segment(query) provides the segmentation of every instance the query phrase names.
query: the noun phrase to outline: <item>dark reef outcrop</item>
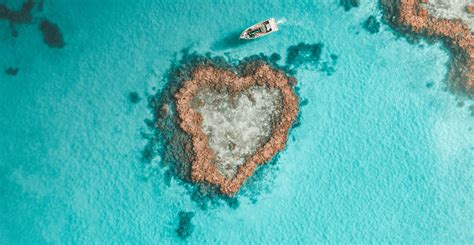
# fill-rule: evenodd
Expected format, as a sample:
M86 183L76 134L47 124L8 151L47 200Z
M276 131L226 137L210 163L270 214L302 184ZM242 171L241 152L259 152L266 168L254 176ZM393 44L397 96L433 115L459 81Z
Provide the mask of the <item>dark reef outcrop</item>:
M12 76L16 76L18 74L19 68L11 67L8 68L4 70L5 74Z
M40 22L39 28L42 33L43 37L43 42L51 48L62 48L66 45L64 41L63 36L57 24L54 23L46 19L45 19Z
M27 0L22 6L19 10L12 10L8 8L5 4L0 4L0 19L7 20L9 21L10 26L11 34L13 37L17 37L18 33L15 28L16 23L17 24L27 24L31 23L33 19L32 12L34 5L34 4L33 0Z
M194 212L189 212L181 211L178 213L179 221L178 228L176 229L176 233L179 238L184 239L188 238L192 233L194 230L194 224L192 223L192 219L194 216Z
M368 17L368 19L364 22L363 26L365 30L372 34L378 33L380 30L380 23L375 16L371 15L373 16Z
M37 9L36 13L43 11L43 6L44 2L42 0L35 3L36 2L32 0L28 0L24 2L19 10L11 10L8 6L4 4L0 4L0 20L8 20L12 37L18 37L18 32L15 27L15 25L20 24L27 24L29 25L37 23L37 19L34 15L34 8L36 3ZM43 37L43 41L48 47L53 48L61 48L65 46L63 35L58 25L52 22L47 19L43 18L40 22L38 26L41 32Z
M128 97L129 97L130 102L133 102L131 103L136 104L140 102L141 100L141 99L140 95L136 92L130 92Z
M349 11L353 8L359 7L360 3L360 0L340 0L340 4L344 9L345 11Z
M308 65L313 67L317 67L319 63L324 45L322 43L310 44L303 43L299 43L299 44L289 47L287 51L287 57L286 62L288 66L292 67L304 65Z

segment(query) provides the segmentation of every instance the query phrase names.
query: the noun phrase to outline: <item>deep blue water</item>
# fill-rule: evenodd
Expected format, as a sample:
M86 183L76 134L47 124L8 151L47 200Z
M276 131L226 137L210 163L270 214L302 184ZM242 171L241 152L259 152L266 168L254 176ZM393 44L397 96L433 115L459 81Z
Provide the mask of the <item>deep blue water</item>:
M0 19L0 70L17 67L17 75L0 74L0 243L107 243L111 242L168 243L188 242L195 243L356 243L379 242L412 243L474 243L473 201L474 118L466 107L474 103L468 100L463 107L458 106L456 98L444 90L449 54L440 44L410 43L382 23L379 32L372 34L363 28L363 23L373 14L379 21L382 14L375 1L361 1L361 6L345 11L337 1L137 1L45 0L42 12L35 8L32 23L15 25L19 37L13 38L7 21ZM307 55L291 66L295 71L302 103L299 125L291 131L287 147L272 164L262 169L235 199L238 205L229 205L219 199L203 207L192 194L191 187L176 178L169 179L158 155L150 162L142 162L142 151L150 142L141 135L149 130L143 120L154 117L146 100L166 85L169 69L181 62L183 50L238 60L256 54L279 54L282 58L278 63L285 66L288 53L300 43L322 47L320 55ZM278 32L256 41L244 43L235 40L235 36L245 27L269 17L286 20ZM58 25L66 42L63 48L50 48L43 41L38 25L44 17ZM191 235L183 240L176 233L180 222L180 211L194 213L193 217L182 222ZM17 10L23 2L19 0L0 1ZM130 101L129 92L137 92L142 100L135 104Z

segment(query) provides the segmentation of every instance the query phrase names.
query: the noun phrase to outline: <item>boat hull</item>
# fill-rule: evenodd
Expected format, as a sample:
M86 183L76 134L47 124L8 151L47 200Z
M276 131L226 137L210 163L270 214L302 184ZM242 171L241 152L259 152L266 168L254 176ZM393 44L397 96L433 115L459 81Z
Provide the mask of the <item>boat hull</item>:
M240 38L241 39L254 39L262 37L272 33L278 31L278 26L274 18L270 18L270 19L262 21L251 26L246 29L241 33ZM263 29L264 31L261 30Z

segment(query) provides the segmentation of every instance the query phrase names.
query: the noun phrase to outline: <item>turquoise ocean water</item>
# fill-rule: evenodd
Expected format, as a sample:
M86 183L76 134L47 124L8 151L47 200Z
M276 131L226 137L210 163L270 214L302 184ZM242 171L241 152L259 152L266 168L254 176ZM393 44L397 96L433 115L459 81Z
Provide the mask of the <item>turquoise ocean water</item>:
M8 22L0 19L0 156L0 243L108 243L112 242L213 243L364 243L368 242L423 243L474 243L473 179L474 139L474 118L467 108L473 101L468 101L460 108L454 96L443 90L449 56L441 44L409 43L382 23L379 33L371 34L362 27L369 16L382 17L376 1L363 0L360 7L345 11L337 1L139 1L45 0L42 12L35 10L33 24L17 25L18 38L11 37ZM182 182L174 178L167 184L165 169L160 167L160 155L147 164L141 161L143 149L149 142L141 136L148 130L143 120L153 118L145 99L166 85L167 71L181 60L182 49L237 60L256 54L280 54L284 66L288 48L301 43L323 45L319 65L309 63L294 65L302 104L299 125L291 131L287 147L272 166L258 174L256 184L248 185L236 199L239 205L212 204L203 209ZM250 43L239 43L232 38L248 25L270 17L285 19L280 32ZM62 49L47 48L37 27L43 17L59 25L66 44ZM177 235L180 211L195 213L190 223L184 226L191 234L185 239ZM21 0L0 1L15 10L21 6ZM136 104L130 102L129 92L137 92L142 99ZM12 76L2 72L9 67L19 67L18 75Z

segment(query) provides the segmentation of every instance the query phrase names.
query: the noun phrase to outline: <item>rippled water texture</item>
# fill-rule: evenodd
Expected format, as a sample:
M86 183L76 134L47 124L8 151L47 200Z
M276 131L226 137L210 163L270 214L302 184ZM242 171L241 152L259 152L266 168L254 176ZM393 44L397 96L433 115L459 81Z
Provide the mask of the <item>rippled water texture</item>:
M210 1L132 1L45 0L41 7L35 6L30 20L15 22L13 31L7 19L0 20L0 244L61 242L100 243L133 241L143 243L157 242L228 243L396 242L419 243L473 243L473 193L474 123L472 100L461 103L444 89L449 53L439 44L409 43L380 21L381 13L375 1L360 1L360 6L352 6L351 1L262 1L258 4L239 0L216 4ZM298 80L297 90L301 105L299 119L291 131L287 147L268 165L259 169L235 198L214 197L197 192L197 187L177 177L166 164L168 160L156 135L172 136L173 131L161 132L150 130L153 114L147 100L169 85L171 71L182 63L183 49L203 55L222 56L231 62L262 53L293 73ZM243 28L269 17L286 20L280 27L280 31L259 40L244 42L236 39ZM19 0L1 1L11 9L19 10L23 2Z

